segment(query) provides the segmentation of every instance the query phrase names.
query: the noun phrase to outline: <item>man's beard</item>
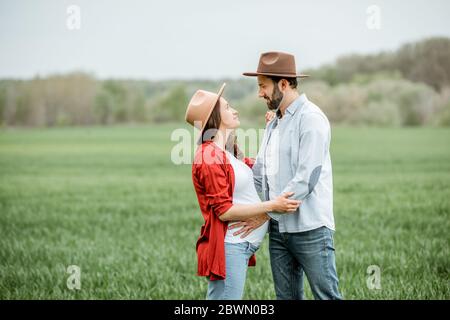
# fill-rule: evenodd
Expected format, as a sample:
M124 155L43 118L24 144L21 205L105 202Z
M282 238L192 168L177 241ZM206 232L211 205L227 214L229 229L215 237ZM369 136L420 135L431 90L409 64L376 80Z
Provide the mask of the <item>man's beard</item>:
M266 98L266 102L269 110L277 110L282 100L284 95L283 94L278 88L279 87L275 85L274 88L274 90L270 99L270 100Z

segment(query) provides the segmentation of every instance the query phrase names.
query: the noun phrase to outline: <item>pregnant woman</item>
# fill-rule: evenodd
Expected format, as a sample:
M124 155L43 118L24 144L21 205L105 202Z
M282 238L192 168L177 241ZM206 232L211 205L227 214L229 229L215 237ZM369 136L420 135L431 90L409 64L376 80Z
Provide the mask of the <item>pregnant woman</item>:
M186 121L200 130L201 134L196 151L192 168L192 179L204 221L196 247L198 263L197 275L208 277L207 299L221 300L232 299L242 299L248 266L254 266L256 262L254 255L262 242L268 226L267 222L243 238L239 235L232 235L237 231L228 229L229 223L242 221L252 218L264 218L268 212L292 213L299 207L300 201L287 199L293 194L285 194L278 197L274 200L262 202L255 189L251 167L253 163L252 159L241 157L234 136L234 129L238 128L240 124L238 114L222 96L225 85L224 83L218 93L199 90L192 97L186 111Z

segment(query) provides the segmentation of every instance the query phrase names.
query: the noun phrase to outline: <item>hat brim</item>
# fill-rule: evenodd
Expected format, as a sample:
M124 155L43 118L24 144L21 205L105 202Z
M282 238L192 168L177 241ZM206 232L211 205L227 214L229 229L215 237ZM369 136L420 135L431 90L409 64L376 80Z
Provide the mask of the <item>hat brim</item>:
M202 138L204 129L209 119L210 118L215 106L223 93L226 83L223 83L220 89L217 94L217 98L214 101L206 118L205 122L202 127L200 131L200 141Z
M252 77L260 75L269 76L285 77L290 78L306 78L310 77L309 75L301 74L294 74L296 75L289 74L285 74L269 73L251 72L246 72L242 74L245 76L250 76Z

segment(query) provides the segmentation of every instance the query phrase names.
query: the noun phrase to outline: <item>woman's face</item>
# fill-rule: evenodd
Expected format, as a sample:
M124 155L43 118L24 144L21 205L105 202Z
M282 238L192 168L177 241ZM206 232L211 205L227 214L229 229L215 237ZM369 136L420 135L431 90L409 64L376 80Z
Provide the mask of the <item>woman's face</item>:
M222 97L220 99L220 106L221 126L227 129L234 129L239 127L240 126L240 122L238 116L238 111L237 111L231 107L227 101Z

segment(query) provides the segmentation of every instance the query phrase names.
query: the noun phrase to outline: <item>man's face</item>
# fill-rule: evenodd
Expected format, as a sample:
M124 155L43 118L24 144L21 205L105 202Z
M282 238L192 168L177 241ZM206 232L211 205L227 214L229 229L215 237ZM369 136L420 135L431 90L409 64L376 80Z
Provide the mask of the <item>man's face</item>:
M279 90L278 85L274 83L271 79L265 76L258 75L258 83L259 89L258 96L265 99L269 110L276 110L281 102L283 98L283 93Z

